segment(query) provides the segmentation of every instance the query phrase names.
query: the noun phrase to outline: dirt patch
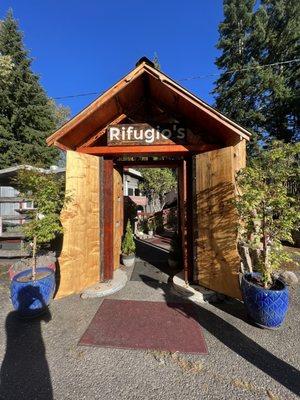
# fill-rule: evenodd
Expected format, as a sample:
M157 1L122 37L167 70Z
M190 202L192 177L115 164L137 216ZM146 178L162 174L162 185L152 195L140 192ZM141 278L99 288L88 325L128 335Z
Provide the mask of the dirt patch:
M170 352L154 350L150 350L146 352L146 353L153 357L157 361L161 364L164 365L170 364L174 364L179 367L182 371L183 372L197 374L202 372L204 367L202 362L198 361L191 361L179 355L178 351L174 353Z
M300 248L285 246L284 249L291 257L293 260L294 261L287 262L282 264L280 269L284 271L288 270L289 271L300 272Z

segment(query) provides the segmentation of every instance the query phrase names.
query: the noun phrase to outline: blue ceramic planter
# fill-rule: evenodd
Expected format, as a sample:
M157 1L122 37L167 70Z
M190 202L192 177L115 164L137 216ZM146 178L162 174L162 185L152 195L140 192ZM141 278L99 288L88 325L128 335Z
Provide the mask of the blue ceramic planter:
M289 301L289 295L287 286L282 281L278 280L279 290L268 290L253 283L248 280L252 276L260 277L260 273L247 273L242 278L241 286L244 303L249 316L257 325L264 328L275 329L279 327L283 323L288 309Z
M46 267L37 268L37 272L47 272L46 276L34 281L22 282L18 281L19 278L30 275L31 271L27 270L20 272L13 277L10 288L11 294L11 299L14 309L23 317L31 318L42 314L47 308L53 296L55 288L55 272L51 269Z

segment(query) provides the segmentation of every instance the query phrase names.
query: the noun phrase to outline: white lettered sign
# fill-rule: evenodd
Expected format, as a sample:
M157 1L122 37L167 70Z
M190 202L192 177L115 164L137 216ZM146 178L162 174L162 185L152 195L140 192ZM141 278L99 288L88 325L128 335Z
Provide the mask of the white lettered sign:
M170 124L158 125L154 127L148 124L128 124L112 125L107 128L107 142L108 146L142 145L171 144L184 144L186 141L186 137L187 133L186 129L178 124L174 123L175 124Z

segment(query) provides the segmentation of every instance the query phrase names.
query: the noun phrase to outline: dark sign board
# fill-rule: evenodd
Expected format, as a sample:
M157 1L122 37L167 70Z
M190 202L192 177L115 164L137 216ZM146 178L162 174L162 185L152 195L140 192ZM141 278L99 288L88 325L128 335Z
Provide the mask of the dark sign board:
M152 126L148 124L140 123L142 124L122 124L109 126L107 130L107 142L108 146L145 145L179 144L186 144L187 129L175 123Z

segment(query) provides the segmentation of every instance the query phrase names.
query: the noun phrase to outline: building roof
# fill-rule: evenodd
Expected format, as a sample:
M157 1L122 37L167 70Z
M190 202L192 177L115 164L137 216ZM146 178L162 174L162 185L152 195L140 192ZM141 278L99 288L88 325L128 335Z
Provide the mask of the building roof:
M14 180L17 176L18 172L19 171L23 169L30 170L35 170L44 173L53 173L60 174L65 173L65 168L62 168L54 166L53 167L49 169L39 168L33 166L27 165L18 165L10 167L0 170L0 186L16 186L16 182L14 182Z
M142 179L142 175L141 172L137 171L136 169L130 168L125 167L124 170L124 174L129 175L129 174L134 176L138 178L138 179Z
M129 199L137 205L139 206L143 206L147 205L148 201L146 196L128 196Z
M50 136L47 140L47 145L54 145L63 149L71 149L75 150L88 142L91 137L98 138L104 134L107 125L121 123L138 107L146 100L150 101L159 107L166 109L181 120L193 126L200 127L210 135L214 136L226 145L232 145L242 138L249 140L251 133L191 93L161 71L157 70L149 60L142 58L135 68L109 89Z

